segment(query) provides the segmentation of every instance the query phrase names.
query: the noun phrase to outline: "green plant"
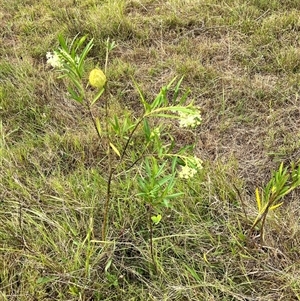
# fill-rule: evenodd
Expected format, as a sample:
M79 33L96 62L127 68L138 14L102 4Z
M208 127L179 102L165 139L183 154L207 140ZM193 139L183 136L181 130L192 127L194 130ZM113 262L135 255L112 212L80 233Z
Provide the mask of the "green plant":
M261 192L261 194L257 187L255 192L258 212L257 216L252 225L249 232L250 235L260 222L260 243L263 244L263 238L264 228L267 216L270 211L279 207L284 203L280 200L289 193L295 189L300 185L300 163L298 167L296 167L292 164L290 170L288 167L284 168L283 163L281 163L278 170L274 172L271 179Z
M150 233L150 245L152 259L155 267L152 236L153 234L152 223L158 224L162 217L162 208L170 206L170 200L179 196L183 192L174 192L178 174L180 178L190 178L202 167L202 160L190 154L193 147L184 147L175 152L175 140L165 127L156 125L158 120L162 118L177 120L180 127L195 127L201 123L200 110L191 102L186 104L189 91L179 97L182 78L175 85L172 101L168 100L168 93L177 79L175 78L167 85L163 87L151 103L146 100L137 83L132 79L139 94L139 98L143 106L143 112L139 118L135 118L129 115L119 116L110 111L110 105L107 97L103 100L105 104L105 116L102 118L93 116L92 108L103 95L106 88L106 73L109 52L115 47L115 43L107 40L106 47L106 56L104 73L101 69L93 69L89 74L89 84L96 89L91 92L95 95L89 99L90 91L89 85L85 81L85 61L89 52L93 46L93 39L83 47L87 37L78 38L74 37L69 46L61 35L59 38L60 48L53 53L47 53L48 62L61 72L60 78L67 78L67 88L71 98L82 105L88 112L101 143L105 142L107 146L107 164L108 168L107 189L103 215L102 230L102 240L106 241L109 208L112 199L111 192L111 185L115 176L122 171L129 178L132 172L139 173L137 197L143 200L148 209L148 221ZM142 136L144 147L132 155L128 149L133 145L136 133ZM178 172L178 165L181 165L181 171Z

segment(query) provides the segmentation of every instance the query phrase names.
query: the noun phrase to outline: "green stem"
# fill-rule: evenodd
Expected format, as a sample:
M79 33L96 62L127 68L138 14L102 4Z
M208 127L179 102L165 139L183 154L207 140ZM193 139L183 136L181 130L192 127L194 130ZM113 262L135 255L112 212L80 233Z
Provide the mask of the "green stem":
M260 243L262 246L263 242L263 235L264 227L266 219L267 216L270 208L273 204L275 202L276 198L277 195L273 196L269 198L268 205L267 205L264 211L251 227L249 231L249 235L248 235L249 237L256 226L257 226L260 221L262 222L260 232Z
M108 129L108 113L109 109L108 102L106 99L105 104L105 113L106 134L107 148L108 162L108 172L107 189L104 207L104 211L102 229L102 241L106 240L107 225L108 217L109 207L111 195L111 184L114 171L113 172L112 164L112 160L110 146L110 139ZM95 119L92 112L91 107L87 101L86 105L88 112L98 136L100 142L102 138L101 134L98 129Z
M124 157L126 153L126 151L128 147L133 135L138 127L144 119L144 115L136 124L132 131L131 132L123 149L120 160L120 164L122 162Z
M153 228L151 216L151 208L152 207L148 206L148 219L149 225L150 239L149 237L150 245L150 251L151 257L153 264L153 268L154 266L155 273L157 273L157 266L154 254L153 241Z
M96 122L91 110L91 106L89 105L87 105L88 112L91 119L93 123L93 125L97 133L98 137L100 140L102 139L101 134L98 129Z
M111 196L111 184L114 171L112 167L112 161L110 145L110 139L108 126L109 120L108 122L109 115L108 117L109 111L108 113L109 109L108 101L106 101L105 104L105 113L106 133L107 149L108 161L108 174L109 174L107 182L107 188L105 204L104 208L104 212L102 228L102 240L105 241L106 239L107 224L108 218L109 207Z
M268 212L269 211L265 211L265 213L262 219L261 227L260 232L260 245L262 246L264 239L263 237L264 233L264 228L266 219Z
M240 201L242 205L242 209L246 220L248 220L248 218L246 210L246 206L244 201L239 190L235 184L233 182L233 186L238 195Z

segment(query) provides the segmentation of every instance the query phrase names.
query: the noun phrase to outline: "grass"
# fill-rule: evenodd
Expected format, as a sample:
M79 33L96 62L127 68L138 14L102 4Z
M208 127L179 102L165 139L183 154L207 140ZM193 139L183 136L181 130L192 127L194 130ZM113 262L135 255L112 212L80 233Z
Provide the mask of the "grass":
M0 112L1 116L0 139L0 300L246 300L300 300L300 265L299 189L287 195L282 206L270 214L266 224L264 245L260 246L256 237L248 241L246 234L256 216L255 188L264 186L280 163L299 162L300 153L299 110L300 56L298 40L300 26L298 1L263 0L195 1L112 0L58 1L22 1L12 0L0 5ZM177 189L186 193L172 202L175 208L167 210L161 223L154 228L154 248L158 272L154 274L148 241L149 234L144 222L147 212L136 195L135 179L121 177L113 183L114 198L111 206L107 242L100 241L107 168L105 161L106 148L99 142L86 113L69 99L64 86L46 64L45 54L57 47L57 36L60 32L71 40L77 33L86 34L96 42L88 61L103 66L105 61L105 42L108 36L119 45L112 53L108 68L109 98L115 111L137 114L140 107L131 76L139 83L146 97L150 99L176 75L184 76L183 89L191 88L191 98L201 107L203 122L196 134L173 127L178 145L196 140L196 154L205 161L203 171L187 182L182 179ZM102 115L104 110L100 104L96 113Z

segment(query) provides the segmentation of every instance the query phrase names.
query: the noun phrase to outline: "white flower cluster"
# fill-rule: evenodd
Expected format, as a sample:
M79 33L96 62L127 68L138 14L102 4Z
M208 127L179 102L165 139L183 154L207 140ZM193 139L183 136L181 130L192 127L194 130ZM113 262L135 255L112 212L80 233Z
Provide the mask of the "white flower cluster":
M61 68L62 66L62 62L58 54L54 51L53 53L49 52L47 52L46 56L47 60L47 64L49 64L54 68Z
M186 165L182 167L179 173L179 177L182 178L186 179L191 178L197 173L197 171L203 168L202 164L203 162L202 160L195 156L194 157L188 158L186 161Z
M192 113L179 112L180 119L179 120L179 126L182 127L190 127L194 128L198 125L201 124L202 119L201 117L200 110L196 110L195 112L191 114Z
M155 137L159 138L160 136L160 129L161 128L157 127L152 131L151 130L150 139L154 139Z
M195 167L199 170L203 168L202 163L203 165L203 161L199 158L196 156L189 158L188 159L189 164L190 164Z
M186 179L191 178L197 173L197 170L188 166L189 165L186 165L182 167L179 173L179 177L182 178Z

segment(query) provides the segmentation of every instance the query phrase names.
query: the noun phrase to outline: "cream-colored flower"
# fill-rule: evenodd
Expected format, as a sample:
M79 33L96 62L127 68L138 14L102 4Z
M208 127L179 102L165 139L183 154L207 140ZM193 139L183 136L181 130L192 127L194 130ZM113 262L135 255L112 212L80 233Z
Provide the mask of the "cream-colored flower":
M96 88L101 89L103 88L107 80L105 75L102 70L98 69L94 69L90 72L89 77L89 82L91 86Z
M196 156L192 157L189 157L185 158L185 165L181 167L181 169L179 173L179 177L185 179L192 178L197 172L198 171L203 168L202 164L203 162L201 159Z
M152 131L151 130L150 139L155 139L153 138L158 137L159 139L160 135L160 129L161 128L157 127Z
M193 113L191 113L179 112L180 119L179 122L179 126L182 127L190 127L194 128L198 125L201 124L202 119L201 117L200 110L197 110Z
M201 159L196 156L192 157L194 158L189 158L189 163L190 161L191 165L193 165L199 170L203 168L203 165L202 167L203 161Z
M47 64L49 64L54 68L61 68L62 66L62 62L58 54L54 51L53 53L49 52L47 52L46 56L47 60Z
M183 165L179 173L179 177L182 178L186 179L191 178L197 173L197 170L188 166L189 165L185 165L184 167Z

